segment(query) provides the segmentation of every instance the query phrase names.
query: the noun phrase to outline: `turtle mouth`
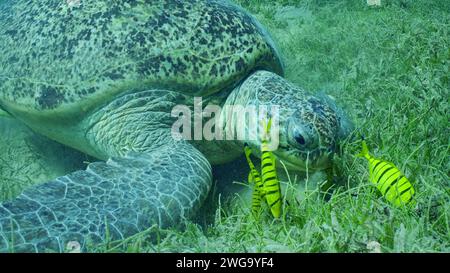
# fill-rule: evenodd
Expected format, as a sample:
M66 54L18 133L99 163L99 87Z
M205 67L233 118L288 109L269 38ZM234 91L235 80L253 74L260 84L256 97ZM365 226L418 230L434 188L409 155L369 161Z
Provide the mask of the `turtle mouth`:
M314 170L322 170L327 168L330 163L330 159L331 149L323 148L317 148L313 150L308 151L294 150L290 150L285 147L280 145L278 150L275 153L278 160L289 170L299 171Z

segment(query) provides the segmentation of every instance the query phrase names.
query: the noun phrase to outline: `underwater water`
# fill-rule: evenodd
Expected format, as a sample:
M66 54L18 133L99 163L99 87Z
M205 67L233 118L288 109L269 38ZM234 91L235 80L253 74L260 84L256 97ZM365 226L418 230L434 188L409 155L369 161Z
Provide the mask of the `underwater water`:
M234 145L215 150L215 146L196 147L212 161L234 157L231 162L212 166L211 175L188 171L206 168L206 161L196 149L183 146L171 149L159 144L148 150L133 145L149 141L138 136L152 133L169 124L155 122L160 116L138 115L118 129L109 125L129 114L142 113L127 110L127 105L168 114L177 101L165 104L166 92L145 94L159 103L149 105L147 100L131 96L130 103L119 100L109 104L108 98L118 96L120 89L145 90L146 78L155 75L151 61L138 68L130 66L151 53L173 50L174 59L180 48L191 46L187 51L192 55L203 52L204 48L170 38L173 17L163 17L161 29L151 38L135 38L128 49L110 47L112 58L103 57L101 40L89 44L101 31L101 24L110 25L107 46L138 33L145 33L138 21L174 1L155 1L146 7L122 5L126 15L112 22L97 22L109 9L111 14L123 11L109 8L107 4L98 7L102 14L79 18L78 24L88 24L89 34L76 35L78 29L65 29L65 33L53 35L34 33L35 29L21 26L20 22L33 22L50 26L45 31L63 31L52 27L66 25L40 13L40 8L55 6L66 9L65 16L91 6L94 1L43 1L42 7L34 3L35 9L24 9L20 1L0 0L0 47L4 57L0 57L0 198L1 252L41 251L46 252L408 252L450 252L449 112L450 76L450 5L448 1L381 0L381 5L369 6L367 1L269 0L242 0L234 1L257 19L269 33L283 62L285 79L319 97L325 94L344 112L353 125L351 132L340 139L333 161L335 183L327 194L319 191L328 178L325 172L308 168L302 171L289 170L278 164L277 171L281 186L283 214L276 220L267 209L256 219L251 209L252 187L247 183L249 167L243 153L234 156ZM250 68L239 78L236 73L223 81L218 74L190 76L189 67L202 67L198 62L175 66L167 59L159 62L169 70L165 75L152 78L154 89L186 88L178 92L193 97L192 86L220 90L220 96L210 100L224 103L224 96L257 69L249 61L241 66ZM363 134L372 155L394 163L411 182L415 190L414 205L395 208L371 184L367 162L358 156ZM136 152L147 151L151 157L134 156L106 164L92 165L89 176L82 172L53 184L45 183L87 168L91 162L102 162L110 156L119 158L128 147ZM95 118L107 129L90 134L84 133L97 126L80 121L95 105L110 107ZM220 47L202 59L218 61L223 55L242 56L243 51ZM258 68L279 69L275 59L267 59ZM182 190L177 199L182 208L162 202ZM96 69L113 67L106 80L95 74ZM179 223L173 219L191 211L189 205L196 208L195 213ZM135 70L144 69L144 77L133 83ZM11 20L9 11L17 12L27 20ZM87 140L78 141L81 135L95 138L98 149ZM63 108L62 105L84 100L81 106ZM206 38L225 31L219 27L209 32ZM100 189L108 182L112 190L109 195ZM126 26L129 36L124 36L116 26ZM38 201L49 199L50 212ZM124 52L136 54L137 59L129 60ZM183 189L176 188L178 181L187 181ZM155 161L161 168L147 170ZM162 226L152 224L156 214ZM96 211L103 202L106 213ZM72 200L58 205L58 198ZM199 184L189 187L190 177ZM27 194L20 196L22 191L37 188ZM36 222L46 228L34 229ZM149 180L151 187L140 189ZM72 54L65 50L71 47L75 43ZM39 89L45 78L44 86L53 88ZM94 238L85 240L85 234L90 234ZM20 13L30 10L32 14Z

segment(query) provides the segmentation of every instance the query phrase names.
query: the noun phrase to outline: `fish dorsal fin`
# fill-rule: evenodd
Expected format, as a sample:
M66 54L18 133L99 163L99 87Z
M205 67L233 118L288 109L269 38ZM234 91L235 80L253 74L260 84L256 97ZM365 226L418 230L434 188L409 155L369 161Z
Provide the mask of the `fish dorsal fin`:
M268 141L269 139L271 126L272 124L272 118L269 118L267 122L263 119L262 121L261 119L261 126L263 130L262 139Z
M361 152L356 155L359 157L364 157L368 159L371 157L369 153L369 151L365 140L363 138L362 143L362 148Z

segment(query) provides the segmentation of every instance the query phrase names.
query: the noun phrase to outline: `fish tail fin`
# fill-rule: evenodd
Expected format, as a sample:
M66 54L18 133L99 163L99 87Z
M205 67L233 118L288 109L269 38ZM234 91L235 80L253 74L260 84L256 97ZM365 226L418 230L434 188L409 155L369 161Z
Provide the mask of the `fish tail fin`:
M266 124L266 121L264 119L259 122L261 122L261 126L263 131L262 138L267 140L267 139L270 134L270 130L272 122L272 118L270 116Z
M253 177L251 170L248 175L248 183L251 184L255 183L255 181Z
M269 135L272 122L272 118L269 118L268 122L265 129L267 135Z
M261 123L261 129L264 131L262 131L264 136L268 136L270 132L270 128L272 125L272 117L269 117L266 124L266 120L264 120L264 119L260 121Z
M365 140L363 138L362 143L362 148L361 152L356 155L359 157L364 157L368 159L369 159L369 151Z
M251 150L248 144L246 143L244 143L244 151L247 158L250 158L251 152Z

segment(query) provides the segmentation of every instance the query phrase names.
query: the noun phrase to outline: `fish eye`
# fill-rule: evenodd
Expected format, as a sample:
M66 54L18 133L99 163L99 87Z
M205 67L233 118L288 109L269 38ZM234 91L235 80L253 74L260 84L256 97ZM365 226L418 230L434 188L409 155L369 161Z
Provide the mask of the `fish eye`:
M299 143L300 145L304 145L306 143L305 138L300 134L298 134L294 137L298 144Z

